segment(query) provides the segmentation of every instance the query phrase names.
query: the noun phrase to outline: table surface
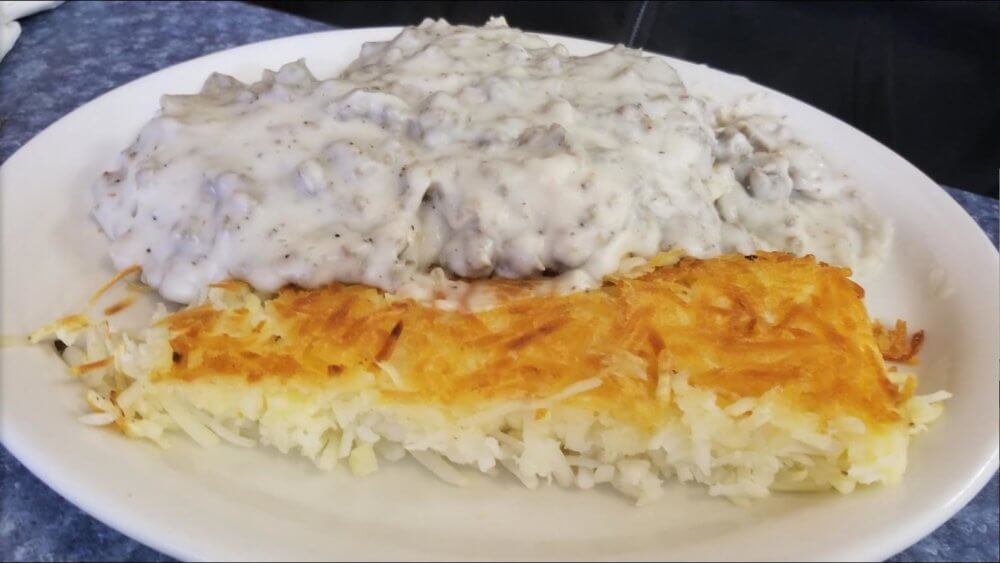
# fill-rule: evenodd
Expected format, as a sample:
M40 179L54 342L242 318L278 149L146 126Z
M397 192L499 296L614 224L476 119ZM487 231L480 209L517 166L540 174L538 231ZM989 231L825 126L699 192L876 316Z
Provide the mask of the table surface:
M16 150L44 128L72 110L115 87L165 67L218 50L284 36L330 29L328 25L241 3L108 2L74 2L24 20L22 37L0 65L0 163L6 161ZM170 561L167 557L107 527L70 504L27 471L13 456L0 446L0 559L7 561L42 560L121 560ZM929 536L890 560L895 561L1000 561L998 542L998 479L995 475L988 485L967 507ZM996 246L998 231L998 200L945 188L979 223Z

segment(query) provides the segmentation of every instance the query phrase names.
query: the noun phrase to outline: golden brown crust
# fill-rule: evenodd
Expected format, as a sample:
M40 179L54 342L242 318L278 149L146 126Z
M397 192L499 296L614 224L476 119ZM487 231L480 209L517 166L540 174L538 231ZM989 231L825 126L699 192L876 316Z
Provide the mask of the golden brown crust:
M693 385L714 390L726 402L775 389L807 410L828 416L851 414L873 422L897 420L896 408L904 398L889 380L862 300L863 290L848 278L851 271L779 253L762 253L756 257L728 256L708 260L682 259L676 266L659 268L639 276L611 278L598 290L557 297L529 297L480 313L445 311L406 301L391 301L378 290L362 286L337 284L317 290L285 289L264 305L270 319L262 324L245 308L214 310L208 304L166 317L176 361L157 378L189 381L209 377L289 381L304 385L339 385L362 373L383 373L378 364L385 362L398 372L403 383L400 389L391 377L379 375L375 383L385 401L441 405L451 409L473 412L495 402L549 397L580 381L600 376L603 385L573 397L571 402L647 426L655 425L671 407L655 395L660 377L685 372ZM502 286L507 291L511 282L485 282ZM248 291L238 283L226 290Z
M924 338L924 330L919 330L908 337L907 322L898 319L893 329L886 328L881 322L876 320L873 327L874 337L884 359L890 361L917 364L918 360L917 356L923 344Z

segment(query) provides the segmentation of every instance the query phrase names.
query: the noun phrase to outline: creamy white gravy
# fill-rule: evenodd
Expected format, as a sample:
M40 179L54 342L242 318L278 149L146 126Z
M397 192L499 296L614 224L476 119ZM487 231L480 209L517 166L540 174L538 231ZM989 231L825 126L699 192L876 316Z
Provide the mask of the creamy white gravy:
M779 119L737 107L714 113L689 92L668 63L619 46L588 57L571 57L563 47L508 27L501 18L478 28L428 20L387 42L365 44L358 59L339 77L318 82L299 60L249 86L221 73L210 77L199 95L163 96L162 109L96 186L93 216L111 240L111 257L118 268L140 263L146 281L172 301L191 302L210 283L235 276L266 292L290 283L312 288L334 281L365 284L417 297L429 297L445 278L435 268L463 278L556 276L564 292L586 288L617 269L622 259L676 248L698 257L761 249L811 253L834 263L857 266L885 255L889 230L866 210L855 190L810 148L794 140Z

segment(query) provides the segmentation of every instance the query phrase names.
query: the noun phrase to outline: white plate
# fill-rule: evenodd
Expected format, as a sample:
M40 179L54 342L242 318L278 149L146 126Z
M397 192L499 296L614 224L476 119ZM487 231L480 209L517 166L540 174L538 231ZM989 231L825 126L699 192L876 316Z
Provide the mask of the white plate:
M85 410L81 389L49 350L30 348L3 349L0 437L14 455L55 490L102 521L155 548L184 559L526 559L881 559L907 547L950 517L979 491L997 468L998 420L998 254L969 216L931 180L884 146L845 124L801 102L773 92L775 102L801 136L814 143L870 192L875 206L893 219L897 233L894 258L874 279L864 280L872 312L887 319L902 317L927 330L921 390L945 388L955 393L943 418L913 442L909 469L902 486L861 491L852 495L778 495L743 509L710 497L699 486L671 485L664 500L639 509L609 491L525 490L511 479L475 478L465 490L450 488L408 462L390 465L371 478L355 479L342 472L323 474L301 459L224 447L201 451L186 443L167 451L78 423L75 418ZM112 273L103 238L87 218L90 184L157 109L161 93L195 92L210 71L224 71L245 80L256 79L261 71L304 56L317 77L331 76L357 55L362 41L388 39L399 30L384 28L311 34L255 44L203 57L156 73L112 91L68 115L29 142L0 169L2 244L2 326L4 333L24 333L75 308ZM763 90L742 78L670 58L694 91L734 94ZM605 47L593 42L553 37L580 55ZM945 273L947 291L941 292L932 270Z

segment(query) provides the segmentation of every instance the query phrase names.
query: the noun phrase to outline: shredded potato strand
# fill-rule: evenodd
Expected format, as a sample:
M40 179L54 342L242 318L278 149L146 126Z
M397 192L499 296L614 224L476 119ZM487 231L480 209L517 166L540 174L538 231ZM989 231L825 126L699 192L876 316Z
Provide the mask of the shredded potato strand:
M135 264L124 269L117 274L96 291L88 300L88 306L92 305L111 288L126 277L134 273L141 271L141 265Z

